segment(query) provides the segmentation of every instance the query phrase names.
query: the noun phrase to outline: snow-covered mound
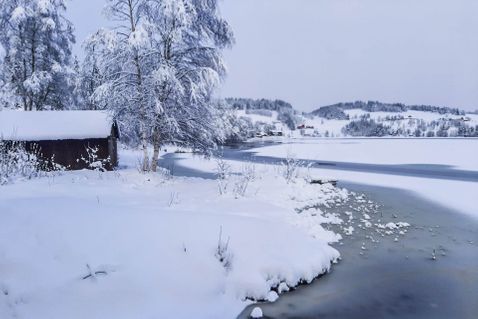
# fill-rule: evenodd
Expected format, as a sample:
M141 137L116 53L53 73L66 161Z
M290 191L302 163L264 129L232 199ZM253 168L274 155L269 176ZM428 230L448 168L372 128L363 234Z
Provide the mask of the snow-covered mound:
M340 235L326 229L323 225L340 222L336 216L324 216L319 209L312 218L306 214L297 214L295 208L314 203L342 202L350 195L347 191L328 185L311 185L302 178L287 182L277 169L262 165L244 167L242 163L228 162L228 173L221 185L222 192L218 192L218 180L214 179L217 162L179 153L181 166L210 174L213 178L174 177L167 174L141 174L135 167L140 154L122 151L120 162L123 168L119 171L103 173L92 171L65 172L61 175L24 181L18 180L12 185L0 186L0 318L98 319L111 318L234 318L252 300L270 300L278 296L272 289L281 286L281 291L313 279L327 271L340 254L327 243L341 239Z

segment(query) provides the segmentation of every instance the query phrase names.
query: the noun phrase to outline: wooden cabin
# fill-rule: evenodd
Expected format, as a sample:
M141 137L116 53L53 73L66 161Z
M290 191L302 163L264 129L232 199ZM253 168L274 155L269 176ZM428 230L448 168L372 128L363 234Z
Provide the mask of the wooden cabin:
M117 125L107 113L102 111L33 111L29 112L23 111L0 111L0 138L7 142L23 142L28 150L35 150L44 159L53 161L69 170L79 170L92 167L82 159L87 159L91 150L95 150L95 155L98 161L104 163L103 167L108 170L113 170L118 164L117 140L119 139L119 131Z

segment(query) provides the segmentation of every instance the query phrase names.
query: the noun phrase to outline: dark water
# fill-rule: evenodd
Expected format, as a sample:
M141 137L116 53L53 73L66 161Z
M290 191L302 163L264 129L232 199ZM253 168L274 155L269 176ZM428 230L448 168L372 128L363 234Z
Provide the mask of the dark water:
M357 229L353 236L344 240L342 244L335 246L342 254L342 261L333 267L332 271L308 286L302 287L293 292L283 295L276 303L260 305L267 318L446 318L478 319L478 223L459 214L400 190L351 184L343 184L339 186L365 194L370 198L383 205L380 210L384 217L395 216L412 224L411 230L396 243L392 237L380 238L380 243L370 244L364 231ZM239 318L247 318L252 308L247 308ZM367 250L363 251L360 246L367 242ZM435 250L436 261L431 259Z
M275 303L260 305L267 318L415 318L452 318L478 319L478 221L420 198L409 192L395 189L340 183L339 186L361 193L381 205L380 212L384 219L397 218L412 224L411 230L396 243L393 237L379 238L377 243L370 243L370 232L356 228L353 237L345 237L344 242L335 246L342 254L342 261L333 267L332 271L311 284L284 295ZM438 179L478 182L478 172L459 170L443 165L384 165L304 160L304 165L312 164L323 169L344 170ZM276 164L283 160L276 158L256 155L247 149L268 145L268 143L254 143L224 150L224 157L231 159ZM253 305L242 312L239 318L247 318ZM334 212L343 214L343 208L337 207ZM364 242L367 246L366 251L362 249ZM445 189L442 196L448 196Z
M298 159L305 165L310 165L315 168L348 171L375 173L404 176L438 179L461 181L478 182L478 171L473 171L456 169L451 166L445 165L419 164L394 165L378 164L373 164L346 162L311 160ZM239 144L233 147L229 147L224 150L224 157L228 159L259 162L264 163L275 164L280 163L282 159L266 156L260 156L253 152L248 150L252 148L261 147L269 145L278 144L277 142L253 142L255 143Z
M362 194L380 205L380 217L384 220L404 221L413 224L409 231L396 242L393 236L378 238L375 243L370 241L371 231L355 228L354 234L335 246L341 253L342 259L340 263L333 266L332 271L309 285L283 295L274 304L260 304L266 318L335 318L358 318L371 319L375 318L478 319L478 221L418 197L409 192L394 189L344 183L338 185ZM478 182L478 172L455 170L447 166L425 165L376 165L345 163L323 163L319 161L305 161L305 165L311 162L324 168L350 170L438 179L461 180ZM246 149L265 144L250 144L224 150L224 157L228 159L278 164L282 159L255 156ZM174 167L175 175L215 178L214 174L206 173L182 167L171 154L161 161L164 167ZM254 304L243 311L239 318L248 318ZM328 211L344 214L344 208L338 207ZM442 196L448 196L445 189ZM366 242L366 250L361 249Z

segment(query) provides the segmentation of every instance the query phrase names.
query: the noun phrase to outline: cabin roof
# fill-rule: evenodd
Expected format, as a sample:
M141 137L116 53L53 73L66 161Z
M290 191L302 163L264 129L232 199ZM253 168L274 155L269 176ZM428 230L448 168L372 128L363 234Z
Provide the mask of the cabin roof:
M32 111L28 112L24 111L0 111L0 137L6 140L25 141L59 140L72 139L106 138L118 132L113 120L109 114L103 111Z

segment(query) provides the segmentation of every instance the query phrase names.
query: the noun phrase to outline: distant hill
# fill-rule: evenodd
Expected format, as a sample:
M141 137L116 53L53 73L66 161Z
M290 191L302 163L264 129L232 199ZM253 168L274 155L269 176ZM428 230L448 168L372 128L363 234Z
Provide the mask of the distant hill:
M318 136L332 137L336 136L373 137L393 136L400 137L473 137L478 136L478 116L455 108L424 105L406 105L398 103L384 103L376 101L357 101L348 103L340 103L322 107L310 113L304 115L304 124L314 128L313 135Z
M407 105L399 103L385 103L377 101L370 101L366 102L362 101L354 101L356 102L340 103L328 106L323 106L312 112L310 114L314 116L318 116L327 119L344 119L345 113L343 111L357 109L369 112L378 112L401 113L408 111L421 111L442 114L465 115L466 112L458 109L459 108L441 107L426 105Z
M228 98L227 102L235 111L241 131L248 132L241 137L249 137L261 132L281 131L287 136L298 136L302 135L322 137L383 137L387 136L404 137L478 137L478 114L468 113L456 108L431 106L427 105L408 105L397 103L384 103L376 101L341 103L322 107L310 113L301 113L294 109L290 103L280 100L236 98Z

